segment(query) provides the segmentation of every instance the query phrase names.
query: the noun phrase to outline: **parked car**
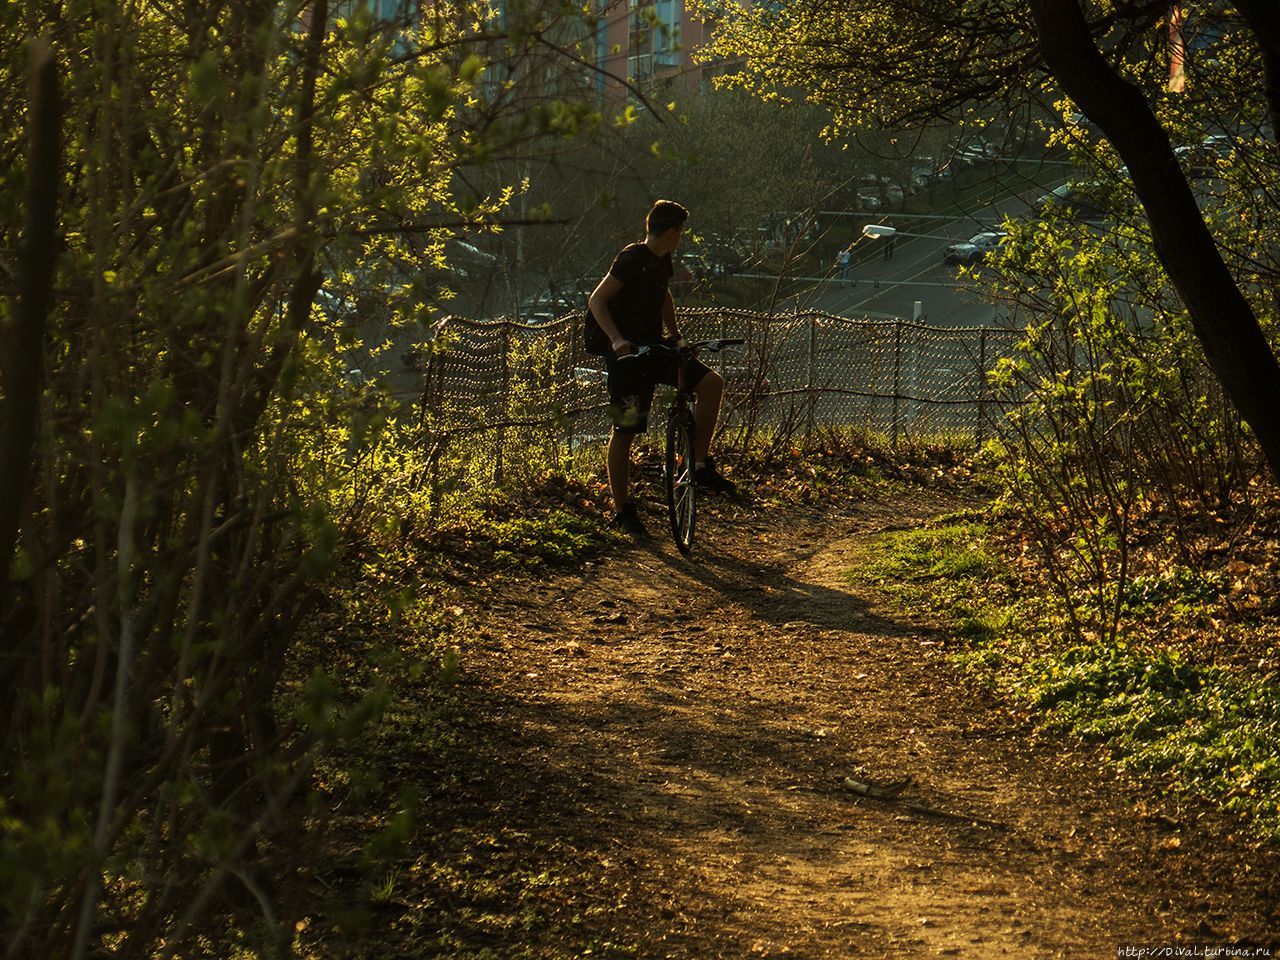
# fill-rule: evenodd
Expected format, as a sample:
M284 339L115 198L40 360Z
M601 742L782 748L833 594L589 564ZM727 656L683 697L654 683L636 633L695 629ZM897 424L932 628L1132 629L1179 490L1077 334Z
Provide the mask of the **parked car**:
M919 165L911 167L909 175L909 185L915 191L925 189L932 183L933 177L932 178L933 168L930 166Z
M458 275L464 278L468 276L468 270L463 265L470 267L472 273L482 273L495 267L498 262L497 257L480 249L474 245L462 240L455 239L446 242L445 249L446 257L453 271Z
M913 156L905 187L912 191L924 190L953 178L957 170L965 166L956 154L950 149L939 158L924 154Z
M816 240L818 236L818 225L815 217L810 214L800 212L791 214L783 213L771 214L761 218L757 227L758 241L761 247L784 247L796 242Z
M943 258L945 263L962 264L973 264L981 261L1007 237L1007 233L1003 231L986 231L975 235L965 242L948 245L944 252Z
M1064 125L1068 128L1076 131L1077 135L1084 135L1097 136L1101 131L1084 113L1076 111L1066 115L1063 119Z
M1087 182L1069 182L1060 185L1048 193L1040 195L1033 204L1035 212L1042 216L1057 212L1063 215L1086 221L1097 221L1105 218L1104 202L1100 199L1101 185Z
M1225 134L1213 134L1205 137L1201 144L1180 146L1174 149L1174 154L1187 170L1191 178L1203 178L1217 176L1219 162L1230 158L1233 151L1232 138Z
M880 211L884 208L884 204L878 195L869 192L859 191L856 196L856 204L859 210L863 211L874 212Z

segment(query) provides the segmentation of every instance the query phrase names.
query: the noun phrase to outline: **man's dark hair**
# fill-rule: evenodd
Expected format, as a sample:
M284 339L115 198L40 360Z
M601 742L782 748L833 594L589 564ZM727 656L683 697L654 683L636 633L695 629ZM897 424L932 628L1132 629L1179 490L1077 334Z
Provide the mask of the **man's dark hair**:
M671 229L683 226L689 217L689 211L679 203L669 200L656 200L647 215L645 223L647 233L657 236L662 234Z

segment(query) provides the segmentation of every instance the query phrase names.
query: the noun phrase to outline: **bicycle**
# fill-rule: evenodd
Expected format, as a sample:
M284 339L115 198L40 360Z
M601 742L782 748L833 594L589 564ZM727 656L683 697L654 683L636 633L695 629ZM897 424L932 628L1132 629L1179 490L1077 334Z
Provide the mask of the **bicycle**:
M664 343L639 346L621 359L636 358L649 354L667 355L676 361L677 369L676 391L667 415L664 473L664 484L673 539L678 549L685 554L690 553L694 541L697 501L695 478L694 435L695 425L693 413L694 391L685 384L686 369L701 351L718 352L726 347L744 344L744 339L715 339L671 345Z

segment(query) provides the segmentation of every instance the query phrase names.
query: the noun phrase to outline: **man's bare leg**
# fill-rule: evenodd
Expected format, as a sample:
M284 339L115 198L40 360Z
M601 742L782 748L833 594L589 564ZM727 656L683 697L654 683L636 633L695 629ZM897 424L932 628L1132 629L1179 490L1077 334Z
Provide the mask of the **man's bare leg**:
M694 451L695 465L705 465L709 453L711 441L719 415L723 394L724 381L721 376L714 371L709 371L694 389L697 400L695 407L695 424Z
M607 450L607 467L610 488L616 508L619 512L629 500L629 480L631 444L634 434L620 432L615 428L611 432Z

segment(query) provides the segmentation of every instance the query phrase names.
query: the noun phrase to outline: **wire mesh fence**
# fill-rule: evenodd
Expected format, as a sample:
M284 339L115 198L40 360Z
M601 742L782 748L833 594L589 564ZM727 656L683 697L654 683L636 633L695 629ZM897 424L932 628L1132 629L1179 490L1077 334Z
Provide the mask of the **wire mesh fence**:
M681 328L689 339L742 338L745 345L703 358L726 378L726 392L719 449L726 453L779 433L792 437L830 428L867 430L885 435L893 442L941 435L959 441L981 442L996 422L999 399L991 395L987 374L999 359L1012 354L1019 331L990 327L941 328L902 320L851 319L813 311L768 314L746 310L690 309L679 312ZM455 482L472 485L564 468L584 453L597 460L609 429L603 360L583 351L580 316L570 316L539 325L449 317L441 326L441 340L419 365L406 364L393 381L397 394L416 403L435 443L435 468ZM660 394L653 409L663 409Z

